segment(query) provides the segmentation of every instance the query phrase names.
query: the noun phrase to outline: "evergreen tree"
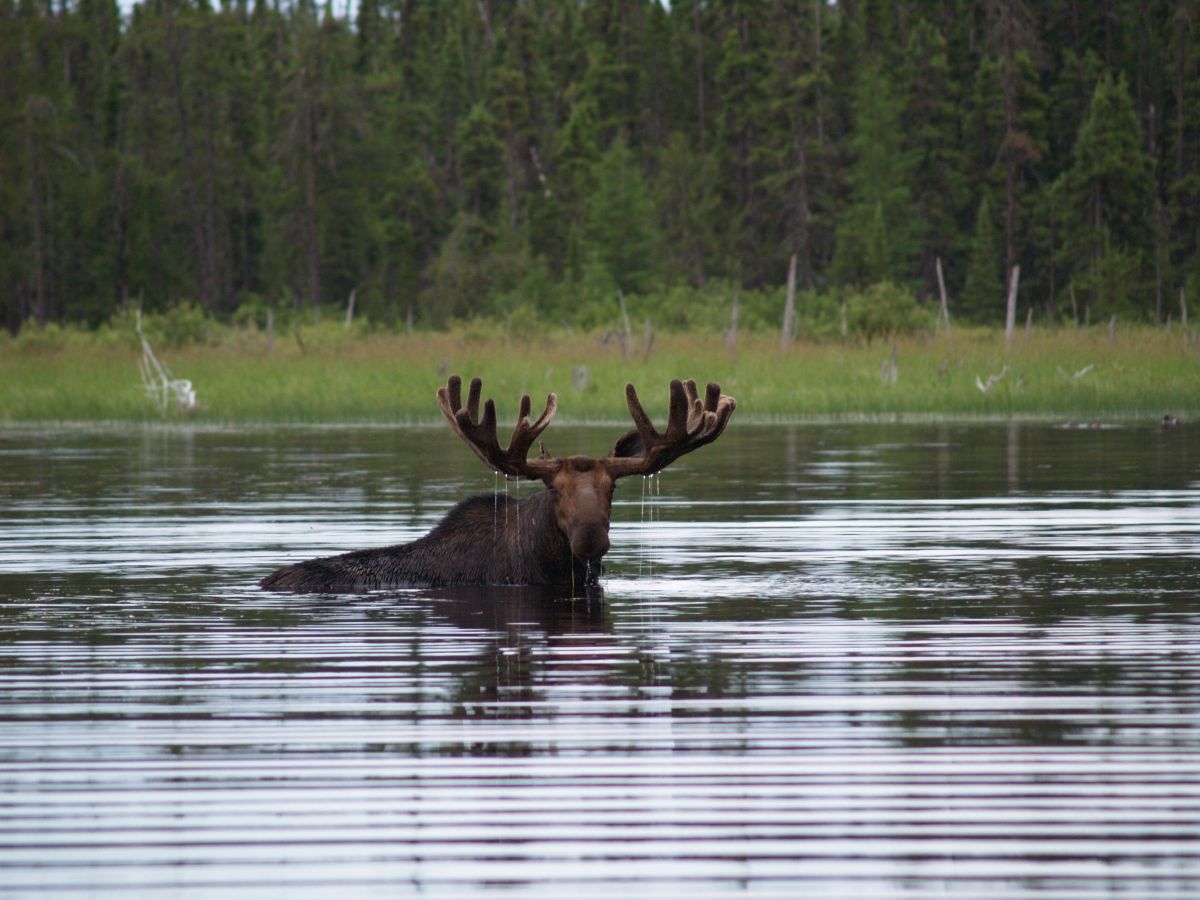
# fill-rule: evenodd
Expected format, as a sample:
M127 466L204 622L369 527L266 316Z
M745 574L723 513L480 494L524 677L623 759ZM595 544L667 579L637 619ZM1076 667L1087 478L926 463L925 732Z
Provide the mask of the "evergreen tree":
M853 159L848 171L851 193L850 202L842 215L837 232L837 247L831 268L833 276L841 282L862 285L888 280L899 283L910 276L917 247L916 237L919 225L915 220L910 188L917 161L916 156L904 146L904 135L900 120L904 104L887 74L876 65L864 69L855 91L855 125L850 144Z
M461 173L458 179L462 186L463 194L461 205L476 216L485 216L493 212L500 199L496 192L501 186L502 147L495 118L484 103L480 102L473 105L465 117L459 121L455 136L458 149L456 161Z
M696 149L693 141L682 132L675 132L658 154L655 199L662 236L662 251L668 273L674 279L689 281L697 287L722 266L720 203L717 187L717 166L712 156Z
M757 223L760 239L769 248L776 234L784 237L771 268L785 272L790 256L797 256L797 283L805 289L814 286L817 267L823 268L831 252L832 238L828 235L834 214L832 155L825 133L823 96L828 87L828 76L819 53L821 20L811 12L820 6L772 3L764 49L766 65L762 71L765 118L760 121L761 136L753 154L758 171L761 217Z
M588 97L584 96L572 105L565 121L555 137L553 165L543 197L536 202L531 219L531 237L535 250L558 262L556 272L576 277L582 270L587 256L580 223L585 219L589 195L592 191L595 165L600 155L599 123L595 105Z
M763 195L758 149L766 144L768 96L766 92L771 77L766 44L770 37L769 31L752 18L747 8L738 4L727 4L718 8L710 21L719 49L719 60L715 66L715 82L724 102L720 105L716 128L718 145L717 154L723 205L729 212L727 219L731 255L735 261L734 277L752 284L778 278L786 248L778 239L778 221L767 227L766 199ZM769 257L763 258L765 231L772 231L766 247Z
M961 298L961 311L969 318L978 322L994 322L1003 316L1005 302L1003 264L1004 258L1000 232L997 227L991 204L985 193L978 206L970 248L969 261Z
M965 256L969 245L965 239L968 210L967 158L963 150L960 108L963 101L962 86L955 81L945 37L932 23L922 22L913 28L906 50L902 75L908 96L901 123L907 135L907 144L914 157L910 185L916 243L919 249L916 272L926 293L933 294L937 291L936 260L941 257L944 266Z
M1063 223L1062 255L1079 298L1099 314L1134 313L1145 317L1154 309L1149 294L1147 264L1151 242L1150 220L1153 192L1149 174L1150 162L1142 144L1141 132L1125 80L1105 75L1098 81L1087 116L1080 127L1074 147L1072 165L1056 183Z
M1169 248L1173 293L1182 287L1195 304L1200 297L1200 0L1178 0L1171 4L1168 29L1170 50L1165 59L1168 70L1166 82L1171 114L1166 126L1165 153L1161 168L1164 173L1166 217L1169 224ZM1174 302L1168 302L1167 309L1175 308Z
M1040 158L1041 152L1035 129L1029 126L1030 102L1039 100L1034 60L1040 48L1031 13L1022 0L985 0L984 6L987 18L986 41L997 63L995 70L1001 102L1002 128L996 159L1003 170L1005 241L1005 272L1010 271L1019 259L1018 237L1019 211L1028 165Z
M659 240L654 221L653 201L634 155L622 139L618 137L596 163L593 189L587 205L587 238L590 252L621 290L628 292L642 291L649 288L656 273Z

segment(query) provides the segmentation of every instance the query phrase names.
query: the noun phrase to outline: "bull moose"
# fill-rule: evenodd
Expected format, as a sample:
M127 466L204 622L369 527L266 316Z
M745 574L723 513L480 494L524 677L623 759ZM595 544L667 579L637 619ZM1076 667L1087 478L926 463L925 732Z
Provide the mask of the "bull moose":
M471 497L454 506L429 534L410 543L348 553L284 566L260 582L265 589L302 592L353 592L384 588L461 585L588 585L598 581L603 556L608 552L611 506L616 480L633 475L651 475L721 435L737 405L735 399L721 393L718 383L709 383L702 400L693 381L671 381L667 430L658 432L639 401L632 383L626 386L626 401L636 427L621 437L606 457L553 457L542 447L540 455L529 459L529 451L557 412L557 395L549 393L543 413L532 422L530 396L522 397L517 423L507 448L502 450L497 439L497 417L494 401L487 399L480 419L481 380L472 379L465 408L462 403L462 381L453 375L437 393L438 405L453 429L488 467L512 480L541 480L547 489L521 501L498 493Z

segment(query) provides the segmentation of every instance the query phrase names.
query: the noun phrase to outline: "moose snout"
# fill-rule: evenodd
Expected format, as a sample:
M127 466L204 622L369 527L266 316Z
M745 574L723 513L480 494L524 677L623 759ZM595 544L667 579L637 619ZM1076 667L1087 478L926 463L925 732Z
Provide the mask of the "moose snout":
M606 554L610 548L607 523L599 524L593 523L577 526L571 530L569 538L572 554L578 558L586 560L597 560Z

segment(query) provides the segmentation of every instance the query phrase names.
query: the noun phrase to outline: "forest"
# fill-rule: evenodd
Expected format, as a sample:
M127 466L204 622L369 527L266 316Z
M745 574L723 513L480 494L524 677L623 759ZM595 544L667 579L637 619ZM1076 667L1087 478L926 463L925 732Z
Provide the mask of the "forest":
M728 314L731 297L778 296L791 268L803 301L815 307L855 300L869 318L872 303L936 303L939 261L955 318L986 324L1003 321L1009 273L1019 265L1021 320L1167 322L1200 294L1200 0L908 0L592 0L368 0L332 7L301 0L145 0L124 13L113 0L0 0L0 287L7 331L56 322L94 327L135 306L155 313L186 306L225 322L355 312L381 327L435 328L476 318L595 327L624 299L652 298L664 324L685 326Z

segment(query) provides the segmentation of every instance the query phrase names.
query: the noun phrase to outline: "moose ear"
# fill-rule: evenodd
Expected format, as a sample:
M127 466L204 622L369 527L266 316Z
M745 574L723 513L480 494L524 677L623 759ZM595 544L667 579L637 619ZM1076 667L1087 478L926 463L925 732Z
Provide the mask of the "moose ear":
M635 458L643 456L645 452L643 441L638 431L634 429L629 431L618 440L609 455L618 458L622 457Z

